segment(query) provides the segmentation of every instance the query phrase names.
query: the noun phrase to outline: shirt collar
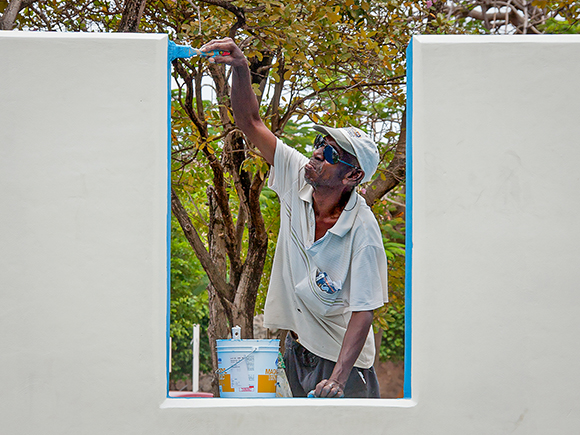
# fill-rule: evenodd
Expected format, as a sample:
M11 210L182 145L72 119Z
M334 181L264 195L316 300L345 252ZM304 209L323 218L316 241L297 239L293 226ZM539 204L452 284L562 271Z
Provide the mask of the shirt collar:
M312 204L313 187L307 183L304 183L304 186L300 189L299 194L300 199L311 204Z
M362 197L360 197L354 188L349 199L339 218L333 227L329 229L329 233L330 232L342 238L353 226L361 203Z

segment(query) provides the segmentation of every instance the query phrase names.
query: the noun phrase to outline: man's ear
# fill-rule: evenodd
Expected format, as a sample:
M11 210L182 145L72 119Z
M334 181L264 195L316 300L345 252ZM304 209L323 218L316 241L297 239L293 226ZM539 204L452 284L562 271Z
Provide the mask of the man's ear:
M353 169L344 177L343 181L344 183L354 187L361 183L361 182L364 177L365 173L360 169Z

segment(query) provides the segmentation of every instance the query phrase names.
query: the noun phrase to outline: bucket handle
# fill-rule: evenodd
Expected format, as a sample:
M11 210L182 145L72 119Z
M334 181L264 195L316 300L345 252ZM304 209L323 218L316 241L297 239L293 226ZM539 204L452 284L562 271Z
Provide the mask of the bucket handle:
M259 347L254 347L252 351L246 355L241 359L235 362L234 364L227 368L222 370L223 369L218 369L214 372L217 374L225 373L243 361L248 357L254 353L259 350Z

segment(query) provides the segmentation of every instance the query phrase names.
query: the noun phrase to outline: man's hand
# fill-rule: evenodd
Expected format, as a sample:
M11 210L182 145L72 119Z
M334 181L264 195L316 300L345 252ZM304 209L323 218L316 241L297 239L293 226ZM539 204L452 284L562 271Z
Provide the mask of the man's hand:
M229 53L228 55L219 55L209 58L209 62L214 63L224 63L233 66L246 66L247 64L246 58L241 50L231 38L226 38L220 39L213 40L202 46L200 50L204 52L209 52L213 50L217 50Z
M336 381L328 380L325 379L318 383L314 391L315 397L319 397L336 398L344 397L344 386Z

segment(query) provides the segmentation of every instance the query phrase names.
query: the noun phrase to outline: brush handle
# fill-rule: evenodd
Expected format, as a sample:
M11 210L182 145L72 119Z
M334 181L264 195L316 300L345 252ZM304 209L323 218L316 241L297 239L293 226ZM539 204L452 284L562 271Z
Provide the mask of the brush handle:
M230 55L230 52L225 51L221 50L213 50L205 54L202 54L202 56L209 57L222 56L226 56Z
M210 58L211 57L222 56L226 56L230 55L230 52L225 51L221 50L214 50L206 52L204 52L198 49L192 49L192 50L194 54L192 55L198 55L202 57Z

